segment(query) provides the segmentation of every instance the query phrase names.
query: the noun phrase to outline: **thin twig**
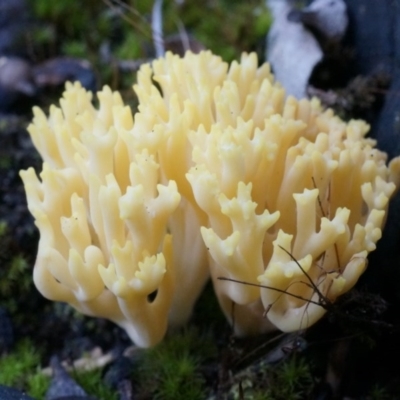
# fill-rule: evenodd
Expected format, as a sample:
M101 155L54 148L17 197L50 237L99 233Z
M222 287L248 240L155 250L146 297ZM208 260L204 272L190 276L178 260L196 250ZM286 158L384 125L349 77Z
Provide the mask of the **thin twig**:
M306 277L314 290L318 295L320 299L319 303L316 303L323 307L328 305L330 302L323 294L319 289L310 276L304 269L293 255L288 251L284 248L282 246L278 245L285 253L289 255L289 256L296 264L299 267L302 272Z
M104 3L113 10L118 12L119 16L131 25L146 37L151 37L149 31L145 29L139 24L135 21L127 16L127 14L123 12L121 13L117 6L110 0L103 0ZM123 8L139 18L142 23L147 24L149 24L148 23L138 11L131 7L131 8L127 7L123 2L118 0L114 0L115 3L121 8Z
M286 294L294 298L310 303L320 306L324 308L325 308L324 305L319 302L314 301L292 293L288 292L285 290L272 287L264 285L252 283L251 282L236 280L231 278L223 277L219 277L216 279L220 280L233 282L256 287L268 289L281 293ZM304 283L306 282L302 282L300 283Z
M155 0L152 10L152 16L151 21L153 40L156 56L158 58L163 57L165 53L165 49L163 37L163 29L162 10L163 0Z

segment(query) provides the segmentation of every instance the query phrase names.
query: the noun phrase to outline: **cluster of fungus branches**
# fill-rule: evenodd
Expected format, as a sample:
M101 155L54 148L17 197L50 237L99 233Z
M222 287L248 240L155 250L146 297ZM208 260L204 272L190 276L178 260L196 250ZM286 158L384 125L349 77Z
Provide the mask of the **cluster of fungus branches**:
M219 303L228 320L232 320L231 305L235 303L235 331L239 335L254 334L275 329L292 331L312 325L324 314L326 306L353 287L366 265L367 256L380 238L388 203L400 178L400 159L394 159L387 167L385 154L374 147L376 142L365 137L369 127L362 121L344 122L330 110L323 110L317 100L286 98L284 90L274 79L267 64L259 65L255 54L243 54L240 62L227 63L207 50L198 54L187 53L182 57L168 53L163 57L141 67L134 88L140 103L136 111L125 105L120 95L106 87L97 94L99 107L93 105L91 95L78 84L68 84L58 107L52 106L48 117L36 107L29 133L44 162L39 178L32 169L21 172L29 207L41 234L34 274L35 285L50 300L66 302L85 314L107 318L123 327L135 343L146 348L162 340L168 327L185 324L206 281L211 277ZM255 285L238 285L236 281L250 282ZM301 321L306 309L307 319ZM267 318L261 318L267 308Z

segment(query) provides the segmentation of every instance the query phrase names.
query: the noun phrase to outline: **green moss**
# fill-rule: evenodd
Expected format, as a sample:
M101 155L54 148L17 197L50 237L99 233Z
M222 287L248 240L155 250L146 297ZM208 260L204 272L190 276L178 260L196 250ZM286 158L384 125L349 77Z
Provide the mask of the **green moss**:
M102 370L98 369L97 370L87 371L83 371L75 372L71 374L72 378L89 394L96 397L100 400L117 400L118 397L116 392L112 390L108 387L102 382Z
M26 380L28 376L32 374L32 373L40 362L40 355L29 340L23 339L17 346L15 350L10 354L0 358L0 384L11 386L21 387L22 388L26 386Z
M205 46L217 54L221 55L226 61L231 61L240 57L241 52L246 51L253 51L257 49L259 39L263 42L272 20L264 1L254 0L244 2L237 0L232 1L228 0L221 0L210 2L185 2L181 8L177 7L175 11L175 17L169 14L169 10L165 11L167 21L166 25L168 28L168 21L176 21L178 14L184 25L189 31L193 31L197 39L201 41ZM221 21L229 21L229 23L221 23Z
M272 382L271 387L268 391L268 395L272 399L292 400L305 398L310 394L313 384L311 369L309 364L304 357L302 358L294 356L280 366L275 373L272 373Z
M0 358L0 384L15 387L25 391L34 398L43 399L49 386L51 378L40 373L40 354L34 347L30 340L24 339L18 344L13 352ZM71 374L72 378L90 395L97 397L100 400L117 400L117 394L105 385L102 381L102 369L90 371L76 371Z
M242 374L241 380L233 386L230 392L235 399L239 399L239 384L241 385L245 398L251 400L295 400L309 398L314 388L314 381L311 366L304 357L295 355L279 365L260 365L256 368L252 367L249 369L248 374Z
M133 30L128 32L125 38L121 45L116 48L115 55L120 59L136 59L142 57L144 53L143 45L142 40L139 34Z
M37 368L37 372L32 374L27 377L27 387L26 392L32 397L36 399L44 399L47 391L50 384L50 377L43 375Z
M59 54L84 58L90 61L101 79L100 86L108 83L116 89L130 87L134 79L130 80L128 85L122 78L117 84L107 69L100 61L99 50L104 44L109 45L113 57L117 59L144 59L152 56L153 40L150 22L151 18L152 2L141 0L135 0L120 2L89 0L82 4L74 0L59 2L50 2L46 0L29 0L33 13L40 21L35 31L31 33L35 56L45 59ZM163 26L164 36L175 34L183 27L205 46L228 61L238 58L242 51L258 51L264 42L264 37L271 23L271 16L263 0L252 0L244 2L240 0L216 0L201 2L163 2ZM230 21L222 24L221 21Z
M62 52L72 57L83 58L85 58L87 50L86 44L79 40L72 40L65 42L62 46Z
M210 359L215 356L216 350L210 336L205 335L201 336L193 327L171 336L155 348L147 350L143 355L142 366L139 375L139 382L141 386L141 391L143 395L151 396L151 398L168 400L193 399L193 400L206 398L204 392L205 384L204 379L199 368L203 362Z

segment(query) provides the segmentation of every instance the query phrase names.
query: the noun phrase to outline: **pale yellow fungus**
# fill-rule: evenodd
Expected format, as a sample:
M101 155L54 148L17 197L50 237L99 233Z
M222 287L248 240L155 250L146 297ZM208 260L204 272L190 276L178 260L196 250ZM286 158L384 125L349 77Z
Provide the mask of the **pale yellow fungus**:
M32 168L21 172L30 209L41 234L34 274L35 284L44 296L52 300L67 302L85 314L107 318L122 326L137 345L147 347L160 341L169 325L180 325L188 320L196 300L210 274L221 306L229 321L234 316L236 332L240 334L257 333L277 328L288 331L304 328L317 321L325 312L317 292L307 279L311 279L325 298L332 301L353 287L365 267L367 255L379 240L389 199L399 179L400 163L397 158L387 167L385 154L374 148L375 142L364 137L369 127L361 121L343 122L330 111L323 111L316 100L285 98L284 89L274 81L267 64L258 67L255 54L244 54L240 63L227 64L209 51L194 55L189 52L183 58L170 54L140 68L135 89L140 103L136 115L124 104L120 96L107 88L98 93L99 109L91 104L91 95L77 84L68 84L59 108L52 105L48 119L38 108L28 131L44 162L39 180ZM271 289L218 280L219 276L267 286Z

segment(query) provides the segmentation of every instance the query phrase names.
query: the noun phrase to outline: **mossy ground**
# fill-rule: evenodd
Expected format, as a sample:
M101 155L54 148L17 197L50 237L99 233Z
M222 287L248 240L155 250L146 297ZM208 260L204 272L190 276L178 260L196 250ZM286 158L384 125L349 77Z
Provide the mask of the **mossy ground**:
M35 57L39 60L62 54L67 56L84 58L92 63L99 79L99 87L107 83L114 89L130 89L133 80L131 75L118 74L115 64L117 60L139 60L148 59L153 56L153 43L150 19L153 2L144 0L123 1L119 0L87 1L84 7L74 0L69 0L53 4L45 0L28 0L31 7L39 22L32 31L30 40L35 43ZM258 51L261 57L266 33L272 21L264 1L258 0L243 1L237 0L217 0L215 1L191 2L165 1L163 5L163 28L165 37L178 34L184 29L187 34L191 34L205 47L220 55L227 61L238 59L243 51ZM111 51L111 59L101 61L100 49ZM220 23L224 20L230 23Z

